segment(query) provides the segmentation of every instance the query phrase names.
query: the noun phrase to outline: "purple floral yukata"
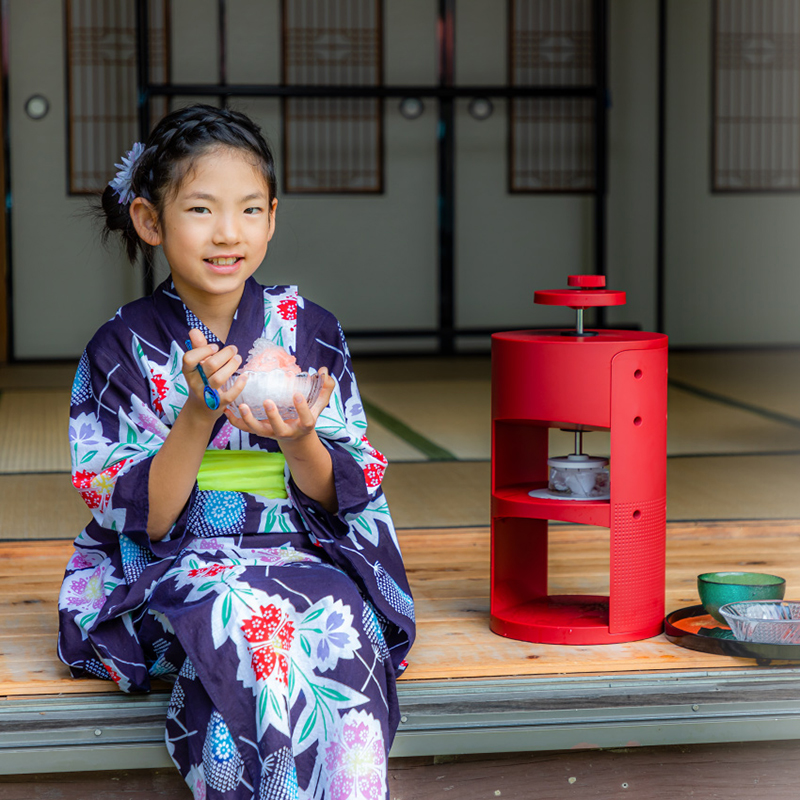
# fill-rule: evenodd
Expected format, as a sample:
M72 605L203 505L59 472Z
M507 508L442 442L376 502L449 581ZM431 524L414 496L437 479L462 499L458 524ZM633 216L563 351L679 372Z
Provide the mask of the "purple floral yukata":
M278 496L196 488L166 539L153 543L146 533L149 467L189 393L181 368L188 330L199 327L211 343L219 341L183 303L169 279L150 296L125 306L92 339L80 362L72 391L70 433L74 484L90 508L94 518L76 540L59 598L59 655L75 675L109 678L125 692L148 691L152 677L174 681L166 722L166 747L197 798L264 800L384 800L387 796L387 755L399 720L395 682L414 637L414 610L393 525L381 487L386 460L365 438L366 421L341 328L333 315L298 295L295 286L265 287L248 280L227 341L245 355L259 336L284 347L305 371L327 366L338 387L317 423L317 431L332 457L339 512L330 514L296 487L286 467ZM240 432L222 416L214 427L208 451L280 451L275 441Z

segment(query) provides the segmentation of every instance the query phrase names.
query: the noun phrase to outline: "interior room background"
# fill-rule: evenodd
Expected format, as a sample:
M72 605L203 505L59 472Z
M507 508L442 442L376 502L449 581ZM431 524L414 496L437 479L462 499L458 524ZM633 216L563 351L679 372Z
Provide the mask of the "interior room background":
M609 285L628 291L628 305L607 311L606 323L664 329L674 347L798 344L795 301L800 291L799 100L798 19L793 1L722 0L610 0L607 9L607 178L604 256ZM113 163L137 136L135 3L118 0L28 0L6 3L10 218L11 359L75 359L92 333L119 305L141 294L142 275L98 241L96 222L86 213L87 195L113 175ZM278 231L258 278L263 282L291 282L340 317L356 352L435 352L442 342L433 334L441 324L440 109L437 97L331 100L231 97L226 101L259 119L275 148L280 165ZM461 0L453 4L454 72L443 76L436 30L441 4L433 0L346 0L333 4L285 3L275 0L228 0L222 25L218 0L149 0L150 81L175 84L330 84L372 86L527 86L548 82L577 87L594 82L591 1ZM488 349L488 331L560 324L572 315L532 304L534 289L564 286L568 274L595 271L597 259L592 164L593 104L584 99L481 97L455 97L449 139L453 167L452 344L455 351ZM153 97L149 112L199 99L219 103L219 97ZM659 71L659 14L667 16L665 70ZM339 7L342 18L325 17L327 7ZM364 163L335 161L356 152ZM659 75L665 77L663 106L659 105ZM758 89L779 86L768 98ZM659 118L665 123L659 152Z

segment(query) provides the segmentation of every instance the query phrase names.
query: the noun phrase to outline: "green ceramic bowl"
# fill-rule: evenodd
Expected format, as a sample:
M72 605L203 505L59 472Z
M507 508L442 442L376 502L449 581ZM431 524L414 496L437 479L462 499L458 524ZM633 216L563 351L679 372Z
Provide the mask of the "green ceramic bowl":
M778 576L751 572L713 572L699 575L697 579L699 597L706 611L716 620L725 625L726 621L719 613L719 608L727 603L739 601L782 600L784 596L786 585L785 579Z

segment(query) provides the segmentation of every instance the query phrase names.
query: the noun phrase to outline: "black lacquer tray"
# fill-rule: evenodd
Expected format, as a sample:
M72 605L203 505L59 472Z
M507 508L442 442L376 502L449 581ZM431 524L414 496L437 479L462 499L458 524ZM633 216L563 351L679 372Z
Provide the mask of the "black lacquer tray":
M714 654L744 658L755 659L759 665L766 665L773 661L800 661L800 645L786 644L770 644L740 641L728 638L717 638L725 635L727 629L706 613L703 605L687 606L671 613L665 619L665 635L670 642L689 649Z

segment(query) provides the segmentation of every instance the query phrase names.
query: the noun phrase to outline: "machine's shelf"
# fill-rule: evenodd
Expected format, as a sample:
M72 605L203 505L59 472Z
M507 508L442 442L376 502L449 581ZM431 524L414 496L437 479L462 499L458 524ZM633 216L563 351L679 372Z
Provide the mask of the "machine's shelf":
M490 625L493 632L511 638L549 644L609 644L653 637L662 631L662 620L640 622L636 629L614 632L609 629L609 597L588 595L552 595L535 599L510 608L493 610Z
M529 491L546 488L547 482L535 482L501 487L496 489L492 495L492 515L498 517L516 517L549 520L610 527L610 500L577 500L537 498L529 496Z

